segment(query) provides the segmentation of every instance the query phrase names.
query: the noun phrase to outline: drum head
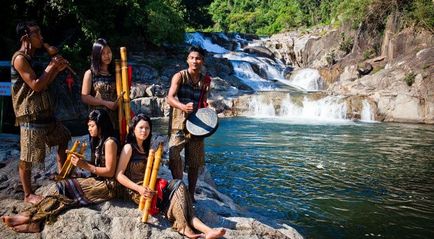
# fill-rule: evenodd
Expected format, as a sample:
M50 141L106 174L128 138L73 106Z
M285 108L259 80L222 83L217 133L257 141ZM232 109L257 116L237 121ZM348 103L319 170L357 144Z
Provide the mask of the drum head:
M209 136L214 133L218 126L218 117L215 111L209 108L200 108L195 112L189 115L189 116L186 122L186 127L187 129L192 135L201 137L205 137Z

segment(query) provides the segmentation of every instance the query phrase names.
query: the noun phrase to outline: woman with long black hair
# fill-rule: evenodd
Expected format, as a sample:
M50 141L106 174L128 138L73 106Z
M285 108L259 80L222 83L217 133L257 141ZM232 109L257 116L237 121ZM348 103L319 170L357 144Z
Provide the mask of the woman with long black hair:
M147 198L152 198L155 193L147 187L141 185L146 167L148 155L151 147L152 129L151 119L143 114L138 114L132 119L127 137L127 142L122 150L117 168L116 175L117 181L125 187L124 193L120 193L125 198L129 198L138 204L140 200L140 196ZM163 212L168 219L173 224L173 228L181 234L191 238L198 238L202 237L210 239L222 237L227 232L223 228L218 229L210 228L194 215L194 211L188 190L182 180L176 179L170 182L166 187L161 189L163 194L158 203L160 212ZM196 231L202 232L198 235Z
M86 178L72 178L63 180L56 183L56 192L47 196L38 203L26 209L18 215L2 217L3 222L12 229L18 232L41 232L43 222L52 217L69 208L89 205L98 203L112 199L116 196L115 183L115 175L118 156L118 141L113 137L114 131L109 116L105 110L93 110L89 115L87 123L89 134L91 138L91 146L95 155L95 162L88 162L73 154L71 158L72 164L82 169L90 172L93 176Z

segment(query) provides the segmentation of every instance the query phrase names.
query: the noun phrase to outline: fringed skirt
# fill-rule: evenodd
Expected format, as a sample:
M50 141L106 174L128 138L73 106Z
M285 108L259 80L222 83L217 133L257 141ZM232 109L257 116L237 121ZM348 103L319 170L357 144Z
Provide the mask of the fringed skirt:
M188 190L185 185L186 184L181 183L177 189L173 193L173 197L171 198L169 206L167 210L166 215L169 221L173 223L172 227L177 231L182 231L187 225L191 226L190 223L194 215L193 205L189 195Z
M183 182L179 180L172 180L167 187L169 188L174 186L173 190L163 190L164 194L163 198L167 198L169 201L167 208L159 208L161 213L165 213L166 218L173 224L172 227L177 231L182 231L191 221L194 216L193 204L192 203L189 195L188 190ZM123 198L128 197L138 205L140 201L140 196L137 192L130 190L126 190ZM140 185L142 183L137 183ZM176 182L179 181L179 183Z
M30 216L32 222L40 222L44 220L47 222L53 221L58 214L69 208L89 205L90 204L94 204L109 200L115 197L114 182L108 179L102 179L90 177L91 178L78 178L63 180L56 184L57 193L53 195L48 195L40 202L25 209L22 214Z

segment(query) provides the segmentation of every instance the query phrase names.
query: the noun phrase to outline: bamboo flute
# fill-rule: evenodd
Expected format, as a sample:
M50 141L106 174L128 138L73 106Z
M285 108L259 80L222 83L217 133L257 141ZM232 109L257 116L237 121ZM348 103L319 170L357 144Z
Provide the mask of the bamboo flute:
M149 184L152 168L153 163L154 161L155 151L152 149L150 149L147 161L146 168L144 176L143 184L141 184L145 187L147 187ZM142 195L140 198L139 206L139 210L143 210L145 206L145 199Z
M126 47L122 47L120 48L121 62L121 67L122 87L123 91L125 92L123 96L124 110L125 114L126 126L126 131L128 134L128 126L130 122L131 118L130 101L129 97L130 97L129 85L128 80L128 71L127 54Z
M71 164L71 161L72 153L75 152L80 144L80 141L76 140L73 145L70 151L68 151L66 160L62 167L61 171L58 176L59 179L63 179L67 177L68 173L68 169Z
M71 152L71 154L74 154L79 157L83 159L85 158L84 155L84 153L87 147L87 143L82 142L84 143L81 144L80 151L78 153L74 152ZM66 173L64 178L67 177L69 177L71 173L75 167L71 162L70 160L69 163L67 166L67 168Z
M163 145L164 144L160 143L157 150L155 154L155 159L153 165L152 172L150 180L149 185L148 187L152 190L155 190L155 187L156 183L161 160L163 152ZM149 210L151 206L152 198L148 198L150 199L146 199L146 202L145 207L143 213L142 222L147 222L149 213Z
M124 133L126 129L124 128L122 123L124 119L123 101L122 94L123 91L122 86L121 66L120 60L116 59L115 62L115 69L116 89L118 100L118 115L119 133L120 139L123 144L125 138L125 134Z

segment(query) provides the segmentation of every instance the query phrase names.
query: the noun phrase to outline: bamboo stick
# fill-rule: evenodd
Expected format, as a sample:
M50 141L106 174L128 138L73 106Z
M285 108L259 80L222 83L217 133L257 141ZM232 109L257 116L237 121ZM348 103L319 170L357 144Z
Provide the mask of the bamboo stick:
M85 158L84 153L87 147L87 143L83 142L80 147L80 151L78 153L73 151L70 153L80 157L83 161ZM65 177L69 177L74 169L75 167L71 162L67 165L67 169L66 172Z
M143 187L147 187L149 184L151 174L152 170L152 166L154 161L155 152L152 148L149 152L146 168L144 176L143 184ZM142 195L140 198L139 206L139 210L143 210L145 206L145 199Z
M164 144L160 143L157 150L155 154L155 159L153 165L152 172L149 184L149 187L151 190L155 190L155 186L157 179L158 173L163 152L163 145ZM148 198L150 199L146 199L146 202L145 207L143 213L142 222L147 222L149 213L149 210L151 206L152 198Z
M123 143L125 139L125 135L126 129L124 128L122 123L124 119L124 115L123 102L122 91L123 93L122 85L121 66L120 60L116 58L115 63L115 69L116 75L115 73L116 81L116 89L118 100L118 117L119 131L120 141Z
M131 113L130 104L130 98L129 100L130 93L128 81L128 69L127 56L127 52L125 47L121 47L120 49L121 61L121 67L122 87L123 91L125 92L123 96L124 110L125 114L126 126L126 131L128 134L128 126L130 122L131 118L130 111Z
M67 156L67 157L58 176L58 179L65 179L68 175L68 169L71 164L72 151L73 152L75 152L76 151L78 146L80 145L80 141L76 140L73 145L70 151L68 151Z

